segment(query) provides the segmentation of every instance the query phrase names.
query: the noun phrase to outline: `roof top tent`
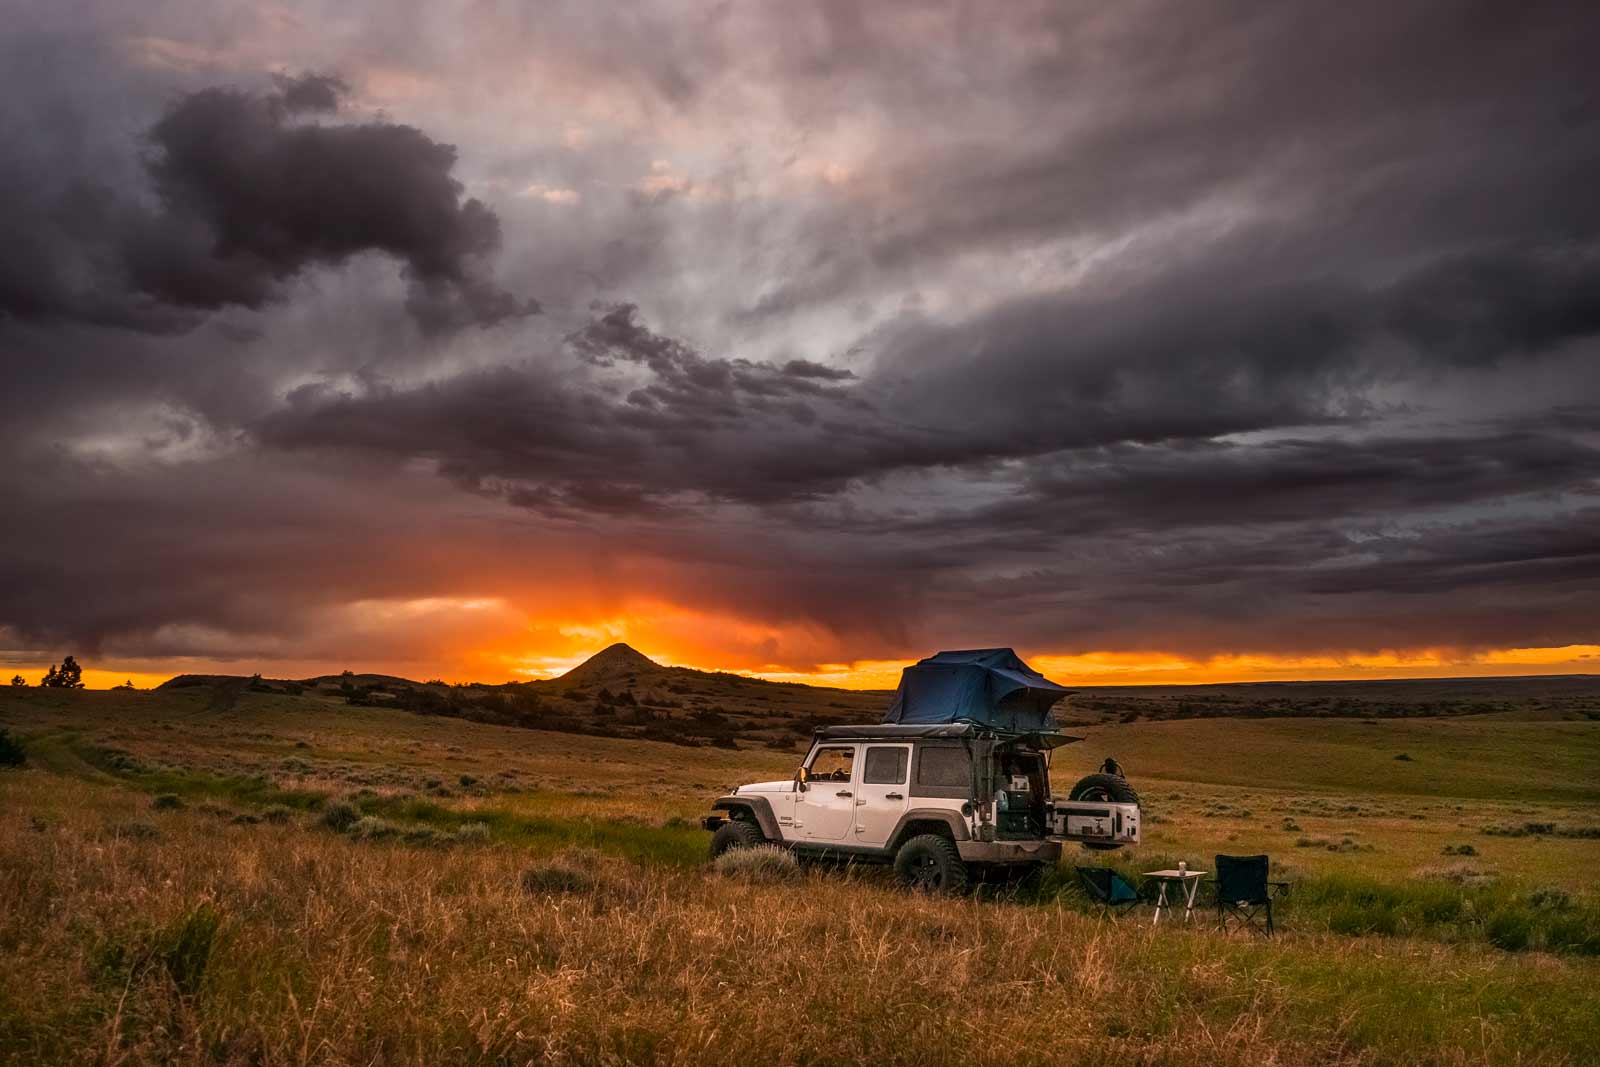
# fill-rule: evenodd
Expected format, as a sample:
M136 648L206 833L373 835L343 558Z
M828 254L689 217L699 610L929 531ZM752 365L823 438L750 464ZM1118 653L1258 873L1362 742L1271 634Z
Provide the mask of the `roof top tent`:
M1055 734L1058 729L1050 710L1056 702L1073 692L1043 677L1020 659L1011 648L943 651L903 670L901 682L883 721L887 724L921 725L967 723L982 728L1008 734Z

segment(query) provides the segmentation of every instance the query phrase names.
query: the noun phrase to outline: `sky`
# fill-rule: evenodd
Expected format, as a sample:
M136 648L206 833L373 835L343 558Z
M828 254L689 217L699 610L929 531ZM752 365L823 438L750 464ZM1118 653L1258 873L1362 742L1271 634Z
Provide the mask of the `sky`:
M1062 680L1085 683L1600 671L1600 13L1579 3L728 3L13 1L0 52L0 672L32 676L70 652L97 685L195 671L297 677L347 668L457 681L549 677L619 639L664 662L855 686L892 685L900 665L943 648L1012 646Z

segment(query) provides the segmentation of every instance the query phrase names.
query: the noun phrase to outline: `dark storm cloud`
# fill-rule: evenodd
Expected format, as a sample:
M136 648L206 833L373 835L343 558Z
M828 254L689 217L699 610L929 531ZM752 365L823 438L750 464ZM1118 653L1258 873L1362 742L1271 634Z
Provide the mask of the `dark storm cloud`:
M956 533L1014 546L1032 543L1042 551L1066 537L1105 535L1121 530L1156 531L1273 524L1403 514L1520 497L1567 493L1600 498L1600 449L1549 435L1522 432L1480 436L1298 440L1273 440L1251 444L1206 442L1176 445L1125 445L1067 453L1027 466L1012 495L1000 503L915 524L926 533Z
M213 87L188 94L173 103L147 133L144 169L161 208L153 211L84 174L50 178L13 172L0 176L25 188L0 211L0 224L20 253L0 276L0 317L46 322L68 320L165 332L191 328L197 315L230 306L258 309L283 298L284 284L315 265L337 265L367 251L386 254L402 262L411 290L407 305L423 328L435 332L467 324L487 325L538 311L538 302L515 298L486 278L486 259L501 243L499 220L481 200L462 197L462 186L452 175L458 153L410 126L381 122L327 125L300 121L300 115L337 112L346 84L331 75L277 76L276 91L265 94ZM39 186L46 182L65 191L53 196Z
M1254 532L1245 524L1226 530L1078 539L1054 558L1013 578L987 574L977 581L947 576L936 584L922 610L942 615L984 593L1007 604L1009 624L1025 644L1156 651L1202 656L1233 649L1292 655L1312 650L1378 651L1422 647L1471 649L1592 643L1597 634L1592 605L1600 568L1593 530L1600 513L1591 508L1542 518L1503 517L1402 528L1379 524L1336 529L1321 521Z
M1600 24L1584 6L1557 2L1505 8L1419 0L1391 8L1382 19L1349 5L1216 3L1172 9L1126 6L1114 17L1096 18L1072 4L1021 4L999 23L986 7L952 5L907 31L904 10L880 4L867 16L820 4L813 13L814 36L797 30L778 61L793 73L789 106L816 122L847 113L862 98L893 101L900 140L857 199L808 222L821 239L802 245L752 311L768 315L842 298L886 273L914 278L932 260L984 250L1000 256L1066 236L1105 241L1196 214L1222 211L1248 223L1245 204L1267 207L1263 251L1296 276L1339 275L1481 244L1590 240L1600 228L1600 206L1589 192L1600 152L1591 57L1600 47ZM955 76L945 62L954 55L966 59ZM1178 241L1161 253L1186 254Z
M1169 272L1142 288L1024 300L957 326L911 321L890 330L874 371L859 382L850 372L711 358L642 324L633 304L603 309L565 341L581 362L603 368L632 363L649 376L625 393L585 388L546 365L474 375L412 391L337 398L327 407L303 402L261 428L267 444L429 454L466 483L559 481L581 507L581 482L607 483L601 511L619 502L698 492L751 504L807 500L898 471L965 466L1056 455L1087 495L1108 468L1119 472L1101 486L1130 523L1142 520L1122 488L1144 482L1153 510L1178 503L1167 482L1260 479L1256 518L1269 521L1281 509L1342 514L1337 497L1317 495L1331 475L1352 496L1398 508L1489 497L1593 477L1596 453L1574 444L1535 437L1279 444L1163 454L1170 465L1151 464L1148 452L1111 452L1102 464L1072 450L1137 442L1203 441L1223 435L1370 419L1367 386L1451 366L1527 358L1600 330L1600 277L1590 256L1562 255L1445 261L1376 290L1325 282L1270 282L1215 288L1215 265ZM539 504L550 497L524 488L513 500ZM1037 470L1034 488L1048 484L1051 465ZM627 497L617 497L617 472L626 472Z
M183 626L266 633L340 599L503 592L540 559L587 560L607 590L831 633L837 658L914 654L924 645L1010 642L1043 650L1278 651L1593 642L1595 492L1600 474L1600 98L1592 71L1600 20L1581 5L1476 6L1413 1L1374 11L1346 5L813 4L683 11L643 4L624 20L573 9L475 11L448 36L412 32L410 17L351 7L355 38L303 59L317 74L272 79L248 61L147 86L118 122L46 123L53 108L19 106L47 72L10 75L0 186L0 338L23 400L0 438L49 479L0 479L26 519L4 531L0 628L181 648ZM368 253L399 263L422 339L384 319ZM295 279L341 263L337 304L313 305ZM476 564L437 561L419 528L435 525ZM380 92L423 130L374 115L362 94ZM516 322L535 307L512 292L553 293L551 314ZM110 595L87 598L73 559ZM496 321L509 327L490 336L448 327ZM202 564L179 558L202 527ZM104 552L102 531L138 529Z
M339 109L341 98L349 92L349 85L336 75L309 73L297 76L278 74L272 78L277 90L277 102L285 112L334 112Z
M540 510L610 513L653 510L675 495L767 503L841 487L857 470L853 461L808 452L813 437L831 433L859 443L872 436L870 408L847 388L851 374L802 364L707 358L682 341L657 334L638 320L634 305L599 308L587 324L564 339L580 364L602 369L633 367L634 374L616 381L597 380L545 361L475 372L408 390L380 384L359 395L312 385L290 394L288 407L256 425L255 438L274 448L362 452L401 461L418 456L435 460L442 472L469 488L499 494L515 504Z
M1600 246L1587 246L1484 251L1445 260L1400 285L1385 310L1385 326L1423 352L1469 364L1495 361L1506 357L1541 352L1564 343L1600 333Z

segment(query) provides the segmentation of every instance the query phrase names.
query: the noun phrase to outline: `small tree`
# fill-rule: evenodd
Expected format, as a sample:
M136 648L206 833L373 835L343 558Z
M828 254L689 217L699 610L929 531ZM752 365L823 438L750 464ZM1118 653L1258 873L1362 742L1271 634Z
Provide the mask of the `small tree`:
M16 687L27 687L27 682L19 673L11 678L11 686Z
M44 687L59 688L83 688L84 684L81 679L82 669L72 656L68 655L64 659L60 666L52 665L41 683Z

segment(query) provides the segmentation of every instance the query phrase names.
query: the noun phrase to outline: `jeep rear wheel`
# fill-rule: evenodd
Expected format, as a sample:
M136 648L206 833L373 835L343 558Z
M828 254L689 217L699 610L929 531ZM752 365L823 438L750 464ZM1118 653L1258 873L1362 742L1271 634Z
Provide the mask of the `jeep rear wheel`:
M969 872L961 860L955 844L947 838L936 834L925 834L911 838L897 851L894 863L896 874L901 883L909 889L928 894L960 894L968 886Z
M749 848L762 844L765 840L758 827L742 819L734 818L725 823L714 832L710 845L710 858L714 860L726 852L736 848Z

